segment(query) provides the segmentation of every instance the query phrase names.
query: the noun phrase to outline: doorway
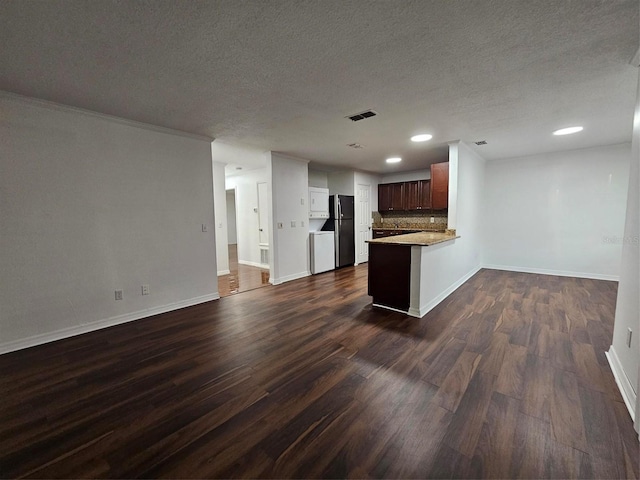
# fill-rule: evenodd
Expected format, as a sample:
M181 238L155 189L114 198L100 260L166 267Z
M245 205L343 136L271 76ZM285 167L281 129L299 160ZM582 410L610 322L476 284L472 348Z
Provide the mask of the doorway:
M229 267L229 275L218 276L218 288L220 296L224 297L270 285L268 263L247 260L248 253L256 241L262 241L262 237L258 235L253 236L251 231L258 232L258 225L255 205L258 200L257 192L252 194L250 186L236 178L227 184L233 186L225 190L228 255ZM255 182L252 187L257 190ZM267 249L268 247L268 234L267 236ZM264 221L268 224L268 218Z
M356 199L357 205L356 210L357 214L356 255L356 261L358 264L368 262L368 245L367 241L371 239L371 219L370 196L371 186L366 184L357 184Z

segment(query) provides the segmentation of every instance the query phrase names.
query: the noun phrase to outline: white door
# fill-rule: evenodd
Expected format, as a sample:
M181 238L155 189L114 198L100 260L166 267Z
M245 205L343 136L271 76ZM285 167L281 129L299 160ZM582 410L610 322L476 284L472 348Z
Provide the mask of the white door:
M358 184L356 193L357 209L357 222L356 263L363 263L368 261L368 243L365 242L371 239L371 228L370 185Z
M257 184L258 186L258 203L259 225L259 240L260 246L268 246L269 242L269 231L268 226L269 222L268 215L267 182L262 182Z

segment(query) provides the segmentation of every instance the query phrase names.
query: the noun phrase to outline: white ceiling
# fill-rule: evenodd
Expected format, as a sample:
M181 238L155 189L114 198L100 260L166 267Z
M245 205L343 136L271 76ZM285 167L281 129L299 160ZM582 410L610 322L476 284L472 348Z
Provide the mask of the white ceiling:
M459 139L468 142L486 140L488 145L474 148L488 160L630 141L638 70L628 64L639 45L639 0L251 0L169 1L3 0L0 7L0 89L219 139L226 143L276 151L330 165L340 165L377 172L416 169L442 157L447 142ZM584 132L570 137L551 137L551 130L577 124L585 126ZM343 117L370 108L379 116L354 123ZM434 134L432 142L411 145L409 136L424 132ZM405 160L398 166L386 166L385 157L400 154ZM346 146L353 141L365 146L357 151Z

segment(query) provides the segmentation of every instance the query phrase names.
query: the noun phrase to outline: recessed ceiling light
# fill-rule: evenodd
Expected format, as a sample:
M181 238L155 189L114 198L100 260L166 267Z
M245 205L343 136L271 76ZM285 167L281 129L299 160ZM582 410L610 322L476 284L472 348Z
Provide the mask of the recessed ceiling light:
M570 134L577 133L583 130L583 126L577 126L573 127L570 127L557 130L553 132L553 135L566 135Z
M401 162L402 159L399 157L390 157L392 158L387 158L386 161L388 163L397 163Z
M423 142L432 139L432 135L428 134L421 134L413 136L411 138L412 143L413 142Z

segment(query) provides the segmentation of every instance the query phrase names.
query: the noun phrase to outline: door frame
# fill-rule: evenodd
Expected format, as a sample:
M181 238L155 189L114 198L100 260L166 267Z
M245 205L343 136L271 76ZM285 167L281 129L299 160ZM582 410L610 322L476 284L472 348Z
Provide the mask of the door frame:
M355 246L356 250L355 259L355 265L362 263L368 262L368 248L365 247L367 251L367 260L360 260L360 250L362 245L360 241L360 223L362 219L360 219L361 214L360 209L360 197L361 199L360 191L362 186L368 190L368 198L369 210L365 215L365 220L367 227L367 237L365 240L371 240L371 201L372 189L371 184L361 183L357 183L355 191L355 201L356 205L355 210L356 223Z

